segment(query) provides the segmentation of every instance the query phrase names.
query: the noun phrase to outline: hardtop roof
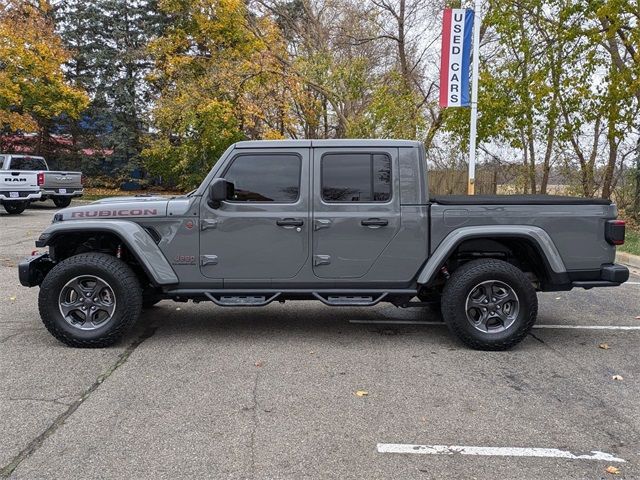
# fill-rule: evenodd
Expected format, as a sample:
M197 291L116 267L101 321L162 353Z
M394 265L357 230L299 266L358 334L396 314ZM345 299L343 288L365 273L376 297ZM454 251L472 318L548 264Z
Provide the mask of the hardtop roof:
M313 140L264 140L242 141L235 143L234 147L239 149L254 148L298 148L321 147L355 147L417 147L421 145L419 141L395 139L315 139Z

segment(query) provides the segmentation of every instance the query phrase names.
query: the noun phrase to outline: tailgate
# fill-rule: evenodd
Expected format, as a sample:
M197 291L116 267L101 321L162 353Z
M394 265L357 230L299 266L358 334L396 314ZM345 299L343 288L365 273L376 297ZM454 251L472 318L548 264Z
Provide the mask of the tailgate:
M28 190L30 191L39 190L39 187L37 183L37 172L31 171L0 171L0 178L1 190L6 191L10 190L13 191L23 191Z
M81 178L82 176L81 172L50 171L46 171L44 174L44 182L43 189L57 189L62 188L76 190L82 188Z

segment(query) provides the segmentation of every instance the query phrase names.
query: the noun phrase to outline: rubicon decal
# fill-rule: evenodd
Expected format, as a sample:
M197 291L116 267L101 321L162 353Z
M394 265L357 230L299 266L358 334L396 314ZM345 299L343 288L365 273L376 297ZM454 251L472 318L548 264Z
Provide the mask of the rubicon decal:
M74 218L82 218L105 217L128 217L151 216L157 215L157 209L120 209L116 210L101 210L79 211L72 212L71 217Z

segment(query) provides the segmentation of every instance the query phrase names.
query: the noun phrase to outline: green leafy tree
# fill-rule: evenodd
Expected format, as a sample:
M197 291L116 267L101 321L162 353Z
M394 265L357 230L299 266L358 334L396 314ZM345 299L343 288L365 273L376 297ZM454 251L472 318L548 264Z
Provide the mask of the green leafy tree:
M34 2L11 0L0 2L0 126L4 132L29 132L38 131L42 140L47 134L46 126L55 118L64 117L77 118L88 102L86 95L82 90L71 85L66 81L61 66L69 59L69 54L56 34L49 18L50 6L46 1Z

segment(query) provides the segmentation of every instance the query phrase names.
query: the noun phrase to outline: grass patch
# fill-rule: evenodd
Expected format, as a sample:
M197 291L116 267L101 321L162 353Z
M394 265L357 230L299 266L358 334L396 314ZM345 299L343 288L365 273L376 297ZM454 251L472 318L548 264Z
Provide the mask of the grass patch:
M640 231L632 229L627 226L625 237L625 241L624 245L618 247L619 250L635 255L640 255Z

